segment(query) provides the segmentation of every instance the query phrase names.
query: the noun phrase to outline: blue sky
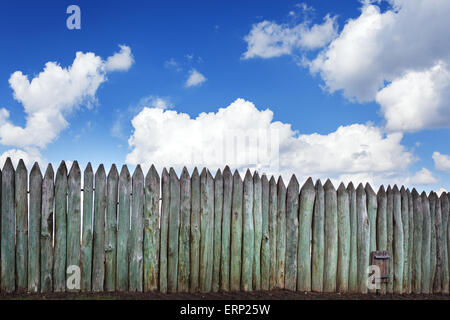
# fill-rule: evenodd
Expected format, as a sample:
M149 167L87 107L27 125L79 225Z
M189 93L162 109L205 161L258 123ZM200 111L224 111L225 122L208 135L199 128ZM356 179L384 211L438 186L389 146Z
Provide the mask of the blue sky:
M272 130L280 122L283 128L279 148L279 167L237 160L235 168L257 168L268 173L295 174L300 178L333 178L333 182L352 180L377 184L397 183L428 190L449 189L450 149L449 118L450 78L446 69L450 54L449 36L438 31L449 26L446 17L450 7L446 0L426 2L422 0L346 1L193 1L18 1L0 2L0 32L3 49L0 54L0 106L10 114L0 117L0 152L15 159L26 156L29 164L36 160L55 163L63 160L106 165L127 163L132 167L138 163L180 167L184 159L187 166L204 165L213 168L221 164L208 158L209 149L203 145L192 146L183 139L205 137L210 147L220 142L221 130ZM88 78L79 78L75 90L72 78L62 86L57 75L72 66L77 52L94 54L81 63L89 63L99 57L93 70L100 83ZM29 125L26 119L46 117L54 113L46 109L46 98L60 111L60 118L47 118L48 123L60 123L58 129L45 139L40 122ZM73 3L81 8L81 30L68 30L66 8ZM12 76L16 71L47 86L27 88L27 84ZM183 156L200 148L204 154L202 161L191 161ZM61 69L40 78L47 62L52 62ZM107 68L107 59L115 54L124 64ZM197 118L201 113L209 113L214 125L204 126L206 120ZM192 72L201 76L195 80L188 87L187 81ZM168 137L164 144L156 144L151 137ZM428 26L421 23L431 16L436 18ZM218 114L219 108L227 108L223 116ZM415 42L408 41L416 35Z

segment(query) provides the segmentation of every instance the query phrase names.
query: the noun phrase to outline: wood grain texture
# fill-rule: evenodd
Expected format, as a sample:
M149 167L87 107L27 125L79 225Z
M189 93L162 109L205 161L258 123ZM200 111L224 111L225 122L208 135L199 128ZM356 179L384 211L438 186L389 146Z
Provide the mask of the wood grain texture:
M430 293L433 293L433 291L436 269L437 256L436 247L436 230L435 213L436 205L435 200L434 193L435 192L431 191L428 197L429 201L430 211L430 222L431 236L430 259Z
M39 292L40 288L40 244L41 222L42 192L42 181L43 179L41 171L37 162L35 162L31 171L29 185L30 190L29 201L29 235L28 258L28 291L34 293Z
M387 251L387 197L386 192L383 185L381 186L377 194L377 251ZM380 284L380 288L379 292L382 294L386 294L387 288L386 283Z
M53 239L53 220L54 188L54 172L51 164L49 164L44 175L44 179L42 185L42 200L41 223L41 244L40 242L41 252L40 258L41 268L40 272L41 280L41 293L51 292L53 289L53 249L52 245ZM3 182L3 176L2 178L2 184ZM3 192L3 185L2 190ZM3 207L3 200L2 205Z
M449 294L449 267L447 235L449 212L449 203L448 198L446 193L442 193L439 199L440 200L442 219L442 246L443 250L442 261L442 294Z
M13 167L11 159L7 158L2 171L1 207L1 286L1 290L4 292L13 292L15 288L15 238L15 171Z
M431 227L430 204L427 195L424 191L421 195L422 201L423 224L422 237L422 252L421 256L422 262L421 290L422 293L426 294L430 294L430 264L431 256L430 258L431 244Z
M66 271L67 240L67 168L65 162L62 161L57 171L55 181L55 230L54 253L53 280L53 288L54 292L64 292L66 287L66 283L65 279Z
M118 186L119 174L115 164L113 164L107 176L107 188L106 192L107 196L106 208L105 237L105 291L111 292L116 290L116 286L117 254L117 213L118 191Z
M270 193L269 181L264 173L261 178L262 192L262 225L261 260L261 289L267 291L270 287L270 269L271 265L270 261L271 257L270 246L269 218L269 191Z
M408 251L409 264L408 277L408 289L407 293L409 294L412 293L412 281L413 259L413 254L414 232L414 213L413 198L411 193L409 189L406 190L406 191L408 198L408 202L409 230Z
M410 261L408 253L409 253L409 202L407 193L405 187L402 186L400 191L401 197L401 215L403 227L403 278L402 293L408 293L409 273L409 261Z
M421 290L422 264L422 241L423 219L423 215L422 198L414 188L412 194L413 199L414 221L414 232L413 253L413 257L412 288L412 292L416 294L420 294Z
M159 273L159 236L160 238L159 227L160 189L160 178L153 164L146 175L145 184L145 194L144 217L144 291L146 292L157 291L158 287Z
M81 256L81 290L85 292L91 291L92 275L92 252L93 230L93 191L94 177L91 163L88 163L85 169L84 174L83 208L82 233Z
M200 215L201 219L200 221L201 225L200 254L200 292L210 292L212 288L213 258L213 244L214 210L214 180L210 172L206 168L202 172L200 179Z
M253 179L249 170L247 170L244 180L243 191L243 227L242 250L242 259L241 282L241 291L251 291L252 289L253 270L254 248L254 232L253 209L253 195L254 191L253 184Z
M178 274L178 260L180 225L180 181L172 167L169 171L170 189L169 223L168 234L168 253L167 284L168 292L171 293L177 292Z
M16 223L16 250L15 254L16 264L16 290L19 292L26 292L28 285L28 206L28 196L27 192L28 184L28 176L26 167L22 159L18 163L15 174L15 201Z
M67 267L74 266L81 268L81 245L80 241L81 237L81 171L77 161L74 161L70 170L68 178L67 220ZM71 289L65 288L69 291L79 291L79 288ZM69 274L65 275L69 277Z
M96 292L100 292L104 290L105 268L105 225L106 203L106 173L103 165L101 164L98 168L95 177L94 207L93 250L92 284L92 291Z
M233 175L232 209L231 236L231 254L230 277L230 291L236 291L240 290L241 282L241 264L242 258L241 254L242 250L242 221L243 199L243 182L237 170L236 170Z
M191 218L190 225L191 223L190 234L190 282L189 291L194 293L199 291L199 280L200 246L200 240L201 236L200 227L201 227L200 222L200 178L197 167L195 168L192 174L191 181Z
M277 202L277 184L275 178L272 176L269 182L269 236L270 258L270 264L269 287L270 291L276 287L277 279L277 217L277 213L278 209Z
M393 214L394 206L394 197L393 192L391 186L388 186L386 191L387 197L386 226L387 224L387 250L390 254L390 267L389 282L387 283L386 292L392 295L393 291L394 281L394 263L395 257L393 253L393 243L394 231L393 222L394 212Z
M350 246L351 240L350 209L348 193L343 183L341 183L337 191L337 204L338 226L338 257L337 280L337 291L344 293L348 292L349 271L350 265Z
M353 183L350 182L347 187L347 191L349 198L350 227L350 255L349 276L349 280L348 289L350 293L354 293L358 292L357 271L357 222L356 199L356 191L354 187Z
M220 287L220 278L221 256L221 252L222 246L221 242L222 234L223 204L223 191L224 185L223 176L220 168L216 173L214 180L214 215L213 248L213 267L212 290L214 292L218 292Z
M253 176L253 190L254 188L253 196L253 212L254 234L254 240L253 263L253 290L260 291L261 289L261 248L263 235L262 234L263 223L262 208L262 186L261 179L258 173L256 171Z
M190 223L191 217L191 180L187 168L185 167L182 172L180 182L180 223L178 267L178 277L177 292L189 292L190 261L190 235L191 227Z
M286 249L285 282L285 289L292 291L295 291L297 286L298 258L299 224L298 218L299 206L299 184L297 178L293 175L288 185L286 200Z
M220 284L220 290L225 292L230 290L230 272L231 256L230 258L231 250L231 230L232 208L233 184L233 179L232 174L230 168L226 166L223 173L223 203L222 226L221 254Z
M286 247L286 188L282 178L280 176L277 183L277 255L276 264L277 262L276 278L277 288L284 289L285 283L285 269Z
M366 193L364 188L361 183L356 190L356 204L357 218L358 224L357 226L358 230L357 234L358 248L358 289L359 293L368 293L367 282L368 274L367 269L369 265L370 247L370 222L367 214L366 203Z
M393 190L394 196L394 222L393 226L394 236L394 241L393 245L394 253L394 293L399 294L403 293L403 280L404 256L403 245L404 239L401 206L401 195L399 190L397 186L394 186Z
M442 265L443 257L442 236L443 232L442 227L442 219L441 204L437 194L433 192L433 200L435 204L435 219L436 241L436 266L433 285L433 293L442 293Z
M169 220L170 198L170 180L168 171L164 167L162 174L162 184L161 188L162 192L162 202L160 228L160 248L159 289L161 293L166 293L168 289L168 254Z
M312 255L311 278L311 289L315 292L322 292L323 290L324 255L324 247L325 243L324 232L324 224L325 220L324 213L324 190L321 181L317 180L315 187L315 194L314 209L312 227Z
M337 198L336 190L330 180L327 180L324 186L325 200L325 239L324 262L324 277L323 292L336 292L337 261L338 255L338 243Z

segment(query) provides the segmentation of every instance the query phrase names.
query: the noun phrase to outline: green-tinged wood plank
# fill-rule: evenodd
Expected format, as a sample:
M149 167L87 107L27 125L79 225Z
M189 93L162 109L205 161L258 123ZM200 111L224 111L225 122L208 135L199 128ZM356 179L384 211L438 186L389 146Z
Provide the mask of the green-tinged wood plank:
M65 162L62 161L57 171L55 181L55 230L54 253L53 280L53 290L56 292L64 292L66 287L66 283L65 279L66 271L67 241L67 168Z
M315 187L315 192L314 209L312 227L312 255L311 278L311 288L313 292L323 292L324 257L324 247L325 243L324 232L324 221L325 223L324 209L325 205L324 200L324 190L321 181L317 180Z
M74 266L80 269L81 257L81 245L80 241L81 237L81 171L77 161L74 161L70 170L68 180L68 192L67 231L67 268ZM67 285L67 291L77 292L81 288L76 286L80 284L74 279L69 288ZM68 277L74 272L71 270L66 270L66 276ZM69 271L72 273L67 273Z
M28 258L28 291L34 293L40 291L40 241L41 219L42 188L42 182L43 178L38 163L35 162L31 171L29 185L30 192L29 197L29 235Z
M130 253L129 276L129 292L143 292L143 247L144 225L144 176L140 165L138 165L135 170L132 177L132 203L130 227ZM175 284L176 282L176 268L175 270ZM178 242L178 233L176 239ZM176 251L176 255L178 255L178 251Z
M401 215L403 227L403 278L402 293L408 293L409 271L409 258L408 254L409 250L409 202L407 193L405 187L402 186L400 191L401 195Z
M131 183L131 177L128 168L124 165L121 169L119 177L119 186L118 190L119 194L118 215L117 245L116 290L123 292L129 290L129 246L130 220L130 195L132 190Z
M336 292L337 261L338 255L338 236L337 201L337 195L334 187L330 180L327 180L324 186L325 200L325 240L324 263L324 277L323 292Z
M351 234L350 223L350 209L348 193L343 183L341 183L337 191L337 203L338 225L338 258L337 281L337 291L344 293L348 292L348 286L350 262L350 238Z
M422 251L421 256L422 262L421 291L422 293L426 294L430 294L430 267L431 235L431 227L430 204L427 195L424 191L421 195L422 201L423 224L422 237Z
M297 283L298 263L298 258L299 224L298 218L299 206L299 184L294 174L288 184L286 202L286 251L285 274L285 289L292 291L296 290Z
M403 235L403 229L401 207L401 195L396 185L393 189L394 197L394 221L393 226L394 230L394 241L393 245L394 251L394 293L401 294L403 290L403 264L404 260L403 243L404 240Z
M412 281L412 292L416 294L420 294L421 292L422 260L422 239L423 221L423 217L422 198L414 188L412 191L413 202L414 218L414 231L413 254L413 261Z
M222 229L221 252L220 287L221 291L225 291L225 292L230 290L230 265L231 261L230 257L231 239L231 229L232 207L233 181L232 174L230 168L226 166L223 173L223 206Z
M386 222L387 228L387 250L390 254L390 267L389 282L387 283L386 290L387 293L391 294L393 293L394 279L394 263L393 240L394 233L393 224L393 209L394 201L393 192L391 186L388 186L386 191L387 195L386 219L387 218Z
M241 288L242 291L252 291L252 286L254 250L254 232L253 209L253 195L254 191L253 184L253 179L249 170L247 170L244 180L243 193L243 229L242 252Z
M435 219L436 241L436 265L435 278L433 284L433 291L438 294L442 292L442 263L443 259L442 236L442 219L441 204L439 199L436 193L433 193L433 198L435 205Z
M366 193L364 188L361 183L356 190L356 204L357 218L358 224L357 226L358 230L357 234L358 246L358 291L363 294L368 292L368 288L367 284L370 249L370 222L367 214L366 201Z
M191 203L191 180L187 168L185 167L182 172L180 182L180 223L179 246L178 269L178 292L188 292L189 290L190 255L190 235Z
M253 186L254 190L253 195L253 212L254 232L253 271L253 290L257 291L261 291L261 258L262 232L263 225L262 208L262 186L261 179L258 173L256 171L253 176Z
M4 292L13 292L15 288L15 219L15 172L10 158L7 158L2 172L1 207L1 290Z
M19 292L26 292L28 285L28 276L27 272L28 268L28 193L27 195L28 181L27 170L22 159L21 158L16 169L15 178L15 200L16 222L16 250L15 254L16 262L16 290Z
M214 231L213 238L214 236L213 245L213 267L212 292L218 292L220 287L220 283L221 249L222 227L223 209L223 178L220 168L216 174L214 180Z
M413 198L411 193L409 189L407 189L408 202L408 206L409 228L408 250L409 267L408 274L408 289L407 293L409 294L412 293L412 281L413 259L413 254L414 232L414 213Z
M277 183L277 243L277 255L276 264L277 262L276 278L277 288L284 289L285 283L285 269L286 247L286 188L282 178L280 176Z
M177 292L178 274L178 257L180 225L180 181L176 173L172 167L169 171L170 191L169 222L168 235L168 251L167 286L169 294Z
M207 292L211 292L212 288L213 258L213 238L214 216L214 180L210 173L207 169L203 169L200 181L200 192L201 196L200 203L200 218L201 228L200 251L200 291L204 293Z
M312 225L314 210L315 190L312 178L308 178L301 189L299 199L299 226L298 251L297 290L307 292L311 291L311 247Z
M448 198L445 192L441 194L439 200L440 200L442 219L442 249L443 253L442 258L442 290L441 290L443 294L449 294L449 267L447 235L448 224L449 210L449 203Z
M232 208L231 237L231 253L230 276L230 291L236 291L240 290L241 272L241 265L242 235L242 210L243 202L242 204L243 196L243 183L238 171L236 170L233 176Z
M113 164L107 176L107 192L106 215L105 245L105 291L111 292L116 290L116 285L117 252L117 212L118 190L118 184L119 174L115 164Z
M95 175L94 210L93 246L93 256L92 279L92 291L96 292L100 292L104 290L105 268L105 224L106 202L106 173L103 165L101 163Z
M53 232L54 184L54 172L51 164L49 164L44 175L44 179L42 185L41 231L41 237L40 250L41 248L40 261L41 267L40 274L41 292L43 293L52 292L53 288L53 278L52 274L53 264L53 249L52 245L53 241ZM4 284L3 280L1 284ZM2 205L3 207L3 200Z
M386 192L383 185L381 186L377 194L377 251L387 251L387 197ZM386 294L387 288L386 284L382 283L380 286L380 294Z
M161 186L162 195L160 231L160 249L159 288L161 293L166 293L168 289L168 252L169 222L170 200L170 179L168 171L164 167L162 174L162 188Z
M85 169L83 181L83 206L82 233L81 256L81 290L85 292L87 291L91 291L92 283L92 252L93 230L93 226L92 222L93 218L93 172L91 164L90 162Z
M270 261L271 257L270 246L269 219L269 181L264 173L261 178L262 192L262 231L261 254L261 289L265 291L270 290Z
M436 249L436 235L435 208L436 204L435 201L434 192L431 192L428 197L429 201L430 209L430 222L431 236L430 259L430 293L433 293L433 287L435 278L437 254Z
M348 289L350 293L358 293L357 270L357 222L356 199L356 191L352 182L350 182L347 187L347 190L349 198L350 225L350 232L351 230L350 239L350 254L349 277L349 282Z
M192 174L191 181L191 212L190 245L190 282L189 291L194 293L199 291L199 274L200 252L200 239L201 237L200 228L200 178L197 167L195 168Z
M144 218L144 292L157 291L158 287L159 273L159 222L160 178L153 164L146 175L145 184L145 195Z
M376 194L368 182L365 187L366 194L367 208L367 212L369 220L370 236L370 241L369 258L370 256L370 252L376 251L376 225L377 205L377 201ZM368 289L369 293L376 293L376 289Z
M270 258L270 265L269 286L270 291L276 287L277 279L276 274L277 276L277 215L277 184L275 178L272 176L269 182L269 236Z

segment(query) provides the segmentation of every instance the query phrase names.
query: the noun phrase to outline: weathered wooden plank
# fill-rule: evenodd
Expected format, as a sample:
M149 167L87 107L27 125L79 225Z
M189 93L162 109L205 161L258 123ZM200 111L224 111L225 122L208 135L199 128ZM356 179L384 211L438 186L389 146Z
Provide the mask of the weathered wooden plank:
M222 229L221 252L221 262L220 287L221 291L230 291L230 265L231 261L230 257L231 239L231 230L232 208L233 182L232 174L230 168L226 166L223 173L223 206Z
M105 268L105 223L106 201L106 173L103 165L101 163L95 175L94 209L94 218L93 241L93 256L92 279L92 291L96 292L100 292L104 290Z
M401 215L403 226L403 278L402 293L408 293L409 271L409 255L408 257L409 249L409 202L407 193L405 187L402 186L400 191L401 195Z
M168 280L168 252L169 222L170 200L170 179L168 171L164 167L162 174L162 185L161 189L162 193L162 207L161 211L160 234L160 247L159 288L160 292L165 293L167 292Z
M242 291L252 291L252 286L254 250L254 232L253 209L253 195L254 191L253 184L253 179L249 170L247 170L244 180L243 191L243 229L242 252L241 288Z
M29 235L28 258L28 291L34 293L40 291L40 244L41 222L42 185L43 178L38 163L35 162L30 173L29 190L30 188L29 201Z
M67 233L67 269L71 266L75 266L80 268L81 250L80 237L81 239L81 171L77 161L74 161L70 170L68 180L68 189ZM65 288L69 291L79 291L79 289L75 286Z
M262 192L262 231L261 254L261 289L266 291L270 289L270 264L271 255L269 238L270 240L269 225L269 181L264 173L261 178Z
M277 183L277 260L276 258L277 263L276 278L277 288L284 289L285 283L285 269L286 247L286 188L282 178L280 176Z
M366 203L366 193L364 188L361 183L356 190L356 207L358 224L357 228L358 228L357 236L358 240L358 291L361 293L367 293L368 289L367 284L368 272L370 248L370 222L367 214Z
M270 265L269 286L270 291L276 287L277 279L276 274L277 276L277 209L277 184L275 178L272 176L269 182L269 236L270 258Z
M394 197L394 224L393 222L394 240L393 246L394 250L394 293L401 294L403 290L403 264L404 260L403 243L404 242L403 233L402 215L401 208L401 195L396 184L393 189Z
M258 173L256 171L253 176L253 190L254 188L253 196L254 194L253 203L253 213L254 231L253 270L253 290L257 291L261 290L261 256L262 232L263 223L262 210L262 186L261 179Z
M85 292L87 291L91 291L92 275L92 251L93 229L93 189L93 172L91 163L88 163L86 169L85 167L83 182L84 186L83 197L83 217L81 253L81 290Z
M407 293L410 294L412 291L412 281L413 259L413 254L414 232L414 213L413 198L411 193L409 189L407 189L406 194L407 192L408 200L408 208L409 226L409 230L408 251L409 266L408 283L408 289Z
M212 291L218 293L220 286L221 246L222 230L223 206L223 178L220 168L216 173L214 180L214 231L213 235L214 239L213 242L213 268Z
M356 199L356 191L352 182L350 182L347 187L347 191L349 198L350 225L350 257L348 289L350 293L354 293L358 292L358 288L357 275L358 271L357 266L357 222Z
M16 250L15 254L16 262L16 290L19 292L26 292L28 283L27 279L28 261L28 198L27 191L28 183L27 170L22 159L21 158L16 169L15 178L15 200L16 222Z
M435 212L435 208L436 204L435 201L434 192L431 192L428 197L429 201L430 211L430 224L431 234L430 257L430 293L433 293L433 286L435 278L436 266L436 255L437 257L436 248L436 233Z
M199 289L199 274L200 252L200 240L201 236L200 229L200 177L197 168L195 168L192 174L191 181L191 216L190 251L190 292L197 292Z
M422 293L429 294L430 292L430 262L431 240L431 226L430 207L428 198L426 193L424 191L421 195L422 201L423 224L422 237L422 252L421 256L422 258L422 262L421 291Z
M311 275L311 289L315 292L323 292L323 282L324 260L324 247L325 243L324 232L324 221L325 223L324 209L325 205L324 201L324 190L321 181L317 180L315 187L315 192L314 209L312 227L312 249L311 254L312 258Z
M341 183L337 191L337 204L338 226L338 258L337 281L337 291L344 293L348 292L348 286L350 262L350 244L351 240L350 213L350 209L348 193L343 183Z
M298 216L299 208L299 184L294 174L288 184L286 202L286 251L285 274L285 289L295 291L297 286L298 260L298 246L299 236L298 238L299 228Z
M442 263L443 259L442 236L443 232L442 227L442 219L441 204L437 194L433 192L432 196L435 204L435 219L436 241L436 263L435 278L433 284L433 292L439 294L442 290Z
M134 292L143 292L143 245L144 223L144 177L140 164L135 169L132 178L132 203L130 229L130 254L129 277L129 291ZM175 289L176 287L176 272L177 268L175 268ZM176 240L178 244L178 235L177 233ZM175 255L178 256L178 249ZM179 198L179 192L178 194L178 200Z
M313 181L309 177L300 190L299 203L299 220L298 243L298 251L297 256L298 260L297 279L297 291L311 291L311 248L312 224L314 209L315 191Z
M169 171L170 187L170 195L169 218L168 241L168 267L167 272L168 292L171 293L177 292L178 274L178 262L180 219L180 181L176 173L172 167Z
M118 184L119 174L115 164L113 164L107 176L107 199L106 208L105 251L105 290L110 292L115 291L116 287L117 250L117 212L118 190Z
M40 273L41 279L40 281L41 285L41 292L51 292L53 289L53 278L52 274L53 264L53 250L52 246L53 238L53 220L54 184L54 172L51 164L49 164L44 175L44 179L42 185L42 200L41 223L41 244L40 242L41 253L40 257L41 263L41 268ZM2 177L2 191L3 189L3 179ZM3 198L2 200L2 207L3 205ZM1 284L4 284L3 280ZM2 233L3 235L3 228Z
M190 231L191 227L190 223L191 215L191 180L187 168L184 167L181 175L180 184L180 223L179 246L178 269L178 277L177 292L188 292L189 290L190 255Z
M117 257L116 290L121 291L128 291L129 287L129 244L130 222L130 195L132 190L131 181L131 177L128 168L124 165L121 169L119 177L119 185L118 189L119 193L117 237Z
M242 227L243 193L243 183L238 171L236 170L233 176L232 210L231 235L231 254L230 277L230 291L236 291L240 290L241 278L241 264L242 258L241 254L242 246Z
M422 198L414 188L412 191L413 202L414 218L414 234L413 251L413 255L412 288L412 292L416 294L420 294L421 292L422 258L422 239L423 219Z
M4 165L2 172L2 187L1 192L2 196L1 207L1 290L4 292L11 292L15 290L15 211L15 172L10 158L8 157Z
M386 191L387 195L387 209L386 213L387 221L386 226L387 224L387 249L390 254L390 268L389 281L386 288L387 289L387 293L391 294L393 293L394 279L394 263L395 257L393 253L393 238L394 234L393 219L393 212L394 200L392 188L389 185Z
M376 194L368 182L365 186L367 206L367 212L369 220L370 234L370 239L369 260L370 258L370 252L376 251L376 225L377 205L377 201ZM375 293L377 289L368 289L369 293Z
M200 220L201 228L200 251L200 292L210 292L212 288L213 258L213 248L214 208L214 180L210 173L206 168L202 172L200 179L200 192L201 196L200 201L200 214L201 218Z
M442 290L441 290L443 294L449 294L449 269L448 248L447 237L448 231L449 205L447 194L444 191L439 198L441 207L442 221L442 249L443 253L442 258Z
M67 169L65 162L62 161L57 171L55 181L55 231L54 254L53 279L53 288L55 292L64 292L66 287L66 283L65 279L66 271L67 241Z
M387 196L385 191L384 186L381 186L377 194L377 251L387 251ZM380 294L386 294L387 286L383 282L380 286Z
M160 184L160 178L153 164L146 175L145 184L145 195L144 218L144 292L155 291L158 289L159 261L159 216Z
M335 189L329 178L324 185L325 201L325 239L324 262L324 277L323 292L336 292L337 261L338 251L338 241L337 196Z

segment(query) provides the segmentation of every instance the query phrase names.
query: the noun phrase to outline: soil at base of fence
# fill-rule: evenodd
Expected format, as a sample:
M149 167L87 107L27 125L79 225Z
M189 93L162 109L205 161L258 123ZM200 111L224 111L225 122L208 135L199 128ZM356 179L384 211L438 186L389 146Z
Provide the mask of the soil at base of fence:
M117 292L111 293L64 293L28 294L26 293L0 294L0 300L450 300L450 296L437 294L431 295L419 294L401 295L389 294L385 295L365 294L351 294L299 292L295 292L284 290L275 290L268 292L263 291L251 292L244 292L199 293L192 294L186 293L165 294L156 292L148 293L121 293Z

